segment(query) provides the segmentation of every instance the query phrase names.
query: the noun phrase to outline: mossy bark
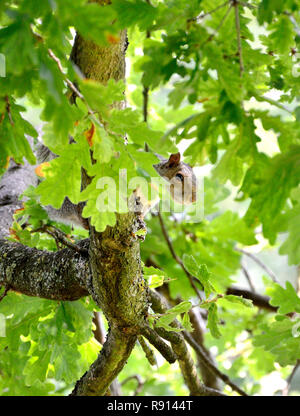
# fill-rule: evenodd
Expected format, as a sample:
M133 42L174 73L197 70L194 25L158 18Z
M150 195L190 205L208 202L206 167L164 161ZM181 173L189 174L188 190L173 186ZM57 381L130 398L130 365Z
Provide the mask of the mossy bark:
M25 247L19 244L0 240L0 285L25 294L59 300L74 300L86 295L90 294L104 313L109 323L109 332L100 354L90 368L76 384L72 395L104 395L113 381L123 368L131 353L139 334L143 334L162 354L171 363L178 359L183 376L191 394L199 395L216 394L216 392L206 388L198 379L194 364L181 335L173 333L162 334L171 344L172 348L160 338L156 331L147 326L148 295L149 291L143 279L140 254L140 241L137 237L137 231L145 227L137 213L117 215L116 226L106 228L105 232L99 233L89 225L90 239L80 243L84 249L88 249L88 254L79 253L70 249L61 250L55 254ZM125 53L127 45L126 31L121 31L118 42L104 47L82 38L78 33L71 54L71 58L81 71L84 76L105 84L110 79L120 80L125 78ZM83 172L83 188L89 179ZM102 5L110 2L106 0L94 0Z
M27 247L21 244L0 239L0 285L10 290L16 291L29 296L34 296L48 299L57 300L69 301L78 299L89 294L88 287L91 280L89 265L85 256L77 253L71 249L66 249L55 252L49 252ZM89 240L80 242L80 246L87 249L89 244Z
M142 226L138 216L132 212L127 214L117 215L117 221L115 227L107 227L103 233L98 233L94 228L90 226L90 245L89 254L92 279L92 296L104 313L109 323L110 328L108 336L100 355L89 371L77 383L72 395L103 395L113 380L122 369L130 354L135 344L140 328L144 323L148 305L147 292L142 275L139 240L135 236L135 232ZM85 77L106 84L109 79L121 80L125 78L125 54L127 46L127 39L126 30L119 33L119 41L105 47L99 46L91 41L83 39L80 34L77 34L71 55L71 59ZM83 180L89 182L88 178L83 175ZM108 2L97 1L102 5Z

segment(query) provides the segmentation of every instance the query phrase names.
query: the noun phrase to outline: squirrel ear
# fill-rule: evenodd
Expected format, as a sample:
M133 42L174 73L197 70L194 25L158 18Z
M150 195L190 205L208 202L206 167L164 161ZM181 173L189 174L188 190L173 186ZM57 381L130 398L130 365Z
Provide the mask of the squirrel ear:
M180 161L181 156L179 152L175 154L171 154L168 161L168 166L171 167L178 165Z

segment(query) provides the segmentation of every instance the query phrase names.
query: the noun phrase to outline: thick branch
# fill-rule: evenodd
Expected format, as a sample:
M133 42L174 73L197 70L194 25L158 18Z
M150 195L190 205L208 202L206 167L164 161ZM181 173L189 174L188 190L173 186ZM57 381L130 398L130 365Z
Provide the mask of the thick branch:
M204 365L213 373L232 388L232 389L241 395L246 396L248 395L230 380L228 376L221 372L207 356L203 349L193 338L187 331L183 331L183 335L189 344L194 348L197 353L201 358ZM151 294L152 307L154 311L160 313L165 313L169 307L163 301L160 295L156 291L151 291L150 296ZM164 335L159 328L159 333L164 337L172 342L180 344L178 336L183 336L180 334L164 331ZM217 390L207 388L207 387L202 385L201 389L202 388L210 390L204 394L199 395L224 395ZM182 328L180 324L176 319L171 325L177 328ZM180 352L172 345L174 350L180 358ZM177 336L178 340L176 341Z
M190 395L205 396L223 396L223 393L217 390L209 388L202 384L198 377L196 368L183 338L182 334L174 332L167 331L162 328L155 328L159 335L170 341L172 347L177 356L181 371L185 381L190 391ZM152 307L155 312L161 313L165 313L168 308L164 303L160 295L156 292L150 291ZM175 320L171 325L178 328L179 323Z
M155 347L169 363L173 363L175 362L177 357L175 355L171 348L159 337L155 331L148 326L145 325L142 329L142 335L146 338L147 338L150 343L155 346Z
M109 333L106 341L97 360L92 365L90 368L76 384L75 388L72 393L73 396L100 396L105 394L108 388L124 366L131 353L136 341L137 337L133 335L129 335L115 328L109 332Z
M90 275L88 262L86 257L70 249L66 249L55 252L49 252L27 247L21 244L0 239L0 285L29 296L35 296L55 300L75 300L87 295ZM79 244L83 248L88 248L89 240L84 240Z

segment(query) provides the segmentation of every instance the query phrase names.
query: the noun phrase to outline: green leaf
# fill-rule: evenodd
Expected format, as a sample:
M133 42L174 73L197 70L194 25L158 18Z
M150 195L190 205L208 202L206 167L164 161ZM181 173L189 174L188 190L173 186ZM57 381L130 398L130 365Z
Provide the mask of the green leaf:
M32 357L32 359L28 360L26 365L24 369L25 381L27 385L34 385L38 380L44 382L46 378L50 361L51 351L45 350L40 352L36 351L40 355Z
M285 241L280 247L279 252L281 255L288 254L288 261L290 265L298 265L300 262L300 236L299 232L300 226L300 204L298 203L293 209L286 212L281 218L282 223L287 223L287 231L289 231L289 235Z
M217 235L219 239L225 241L229 239L231 240L238 241L245 245L250 245L257 244L257 241L255 237L253 229L248 228L244 220L239 218L238 214L228 211L223 214L215 218L210 224L208 228L208 233L212 235L212 236Z
M274 228L274 220L281 212L292 189L298 185L300 180L300 167L299 163L300 153L300 146L292 146L288 152L278 155L270 159L262 155L248 171L241 189L245 196L252 198L251 203L245 217L247 223L253 225L259 219L263 225L264 234L271 242L275 242L276 232Z
M182 324L185 330L190 331L190 332L193 331L193 328L191 324L190 318L188 312L185 312L182 320Z
M221 183L226 183L227 180L231 180L232 184L238 186L242 180L244 172L243 169L243 162L242 158L238 156L239 144L239 140L234 140L229 146L227 151L222 157L219 163L215 168L213 173L215 178L219 179Z
M262 333L255 336L254 341L255 346L263 347L266 350L271 352L275 356L275 360L282 366L295 365L300 356L299 330L300 323L299 319L292 321L286 317L278 316L277 320L269 325L262 325L261 327Z
M40 183L36 190L37 194L41 195L41 203L44 205L51 205L56 209L60 208L66 196L75 204L79 202L81 186L81 168L89 169L91 165L88 143L83 138L80 142L70 144L61 155L61 156L49 162L49 166L43 167L43 172L45 172L46 179Z
M90 107L95 111L98 110L102 117L109 118L110 109L109 108L113 103L118 102L124 100L124 88L125 90L124 82L120 79L117 83L115 80L111 79L108 81L106 86L105 86L98 82L89 79L85 79L80 82L81 90Z
M144 265L143 270L143 272L144 276L148 283L149 287L154 288L161 286L164 282L165 278L166 277L164 272L163 271L153 267L145 267Z
M107 191L106 188L102 193L98 187L98 180L102 178L102 176L98 177L95 177L89 185L85 189L80 195L80 199L87 202L83 210L82 214L84 218L91 218L91 224L95 227L98 232L104 231L107 225L114 226L116 222L115 212L117 208L113 205L110 205L110 197L112 190ZM102 199L107 203L106 209L102 203ZM98 197L103 197L100 201ZM113 182L112 186L116 186ZM108 172L108 178L110 177Z
M226 295L222 298L232 303L240 304L247 307L253 307L253 304L251 300L246 299L241 296L230 295Z
M219 321L218 314L218 309L216 304L214 303L213 303L209 306L208 311L207 326L210 330L213 337L216 338L220 338L222 334L220 332L218 326Z
M182 329L176 328L171 327L170 325L176 318L177 315L188 312L192 306L191 302L187 301L183 301L174 307L170 309L156 320L156 326L158 327L162 327L167 330L170 331L180 332Z
M292 23L287 16L282 15L278 19L271 27L273 31L269 36L269 40L271 40L271 45L272 49L277 51L282 54L286 54L290 52L290 48L294 45L294 28Z
M204 264L198 265L196 261L192 255L183 254L183 261L184 265L190 273L198 278L202 284L203 285L206 297L208 297L211 293L215 292L215 290L211 282L210 281L210 273L208 270L207 266Z
M138 24L142 30L150 26L155 18L157 13L156 8L151 5L150 3L144 2L141 0L114 0L112 4L113 9L115 10L118 16L119 23L122 28L127 28L133 25Z
M267 295L271 297L270 303L272 306L279 307L278 312L282 314L287 314L292 312L296 312L300 313L300 299L291 283L287 280L285 289L281 286L275 282L271 287L268 287L266 291Z

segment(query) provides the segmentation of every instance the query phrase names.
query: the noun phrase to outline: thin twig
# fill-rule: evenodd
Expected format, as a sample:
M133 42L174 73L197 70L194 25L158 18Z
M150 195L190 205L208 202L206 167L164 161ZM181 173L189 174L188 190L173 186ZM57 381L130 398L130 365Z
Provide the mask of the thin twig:
M238 1L236 2L244 7L252 9L257 9L258 7L258 6L250 4L250 3L238 0Z
M121 386L123 386L125 384L129 381L133 380L133 379L137 381L137 387L134 393L134 396L137 396L141 391L145 383L144 383L139 375L133 375L126 378L121 382Z
M290 21L291 21L294 26L296 32L299 37L300 35L300 29L296 20L292 13L285 11L284 14L288 16Z
M58 67L60 71L64 76L66 82L69 87L81 100L85 101L85 99L84 97L76 87L65 75L63 68L59 59L49 47L48 52L49 56L56 62Z
M186 340L189 344L196 352L201 358L202 362L206 365L208 369L219 377L225 384L229 385L232 389L238 393L243 396L247 396L247 394L234 383L232 382L228 376L220 371L210 360L205 353L203 349L193 338L187 331L183 331L183 335Z
M177 255L174 249L173 245L169 236L163 219L160 211L158 211L158 216L162 231L163 235L168 246L172 256L174 259L180 266L185 273L189 280L191 285L200 301L201 303L202 299L202 298L194 282L195 278L198 282L198 280L195 276L191 275L184 265L181 259Z
M241 263L241 267L244 274L248 282L249 286L252 291L253 292L255 293L256 292L255 287L253 283L250 275L246 267L242 264Z
M205 325L202 318L201 314L201 310L199 309L190 309L188 313L189 315L193 330L191 331L191 335L197 344L201 346L205 354L210 361L216 366L215 361L209 349L204 346L204 339ZM217 375L212 371L204 364L201 356L196 352L198 364L203 381L206 386L219 390L220 390L220 381Z
M214 298L205 300L206 301L203 301L199 304L193 305L192 308L200 307L201 309L204 306L210 305L211 303L215 303L220 299L224 298L224 295L222 294L217 294Z
M6 109L10 122L11 125L14 126L14 123L11 112L11 107L10 103L9 98L8 96L5 96L6 108Z
M80 98L87 108L88 113L94 123L98 125L101 125L100 121L94 116L95 112L92 110L87 101L85 98L76 87L66 76L63 70L63 68L59 59L53 52L51 49L48 49L48 53L51 58L52 59L56 62L59 69L63 76L65 81L69 87L74 93L78 98Z
M232 8L232 4L230 4L228 9L227 11L221 20L219 24L215 30L207 39L201 46L207 42L211 41L216 35L219 31L223 25L229 14Z
M265 96L261 96L257 94L255 94L253 95L256 100L262 102L267 102L272 105L278 107L278 108L283 110L287 112L292 115L294 115L293 111L290 110L285 106L279 102L270 98Z
M53 226L45 225L43 225L43 226L37 229L32 230L32 233L37 232L42 232L46 233L51 236L57 241L61 242L65 246L70 248L81 254L87 255L88 254L88 250L79 246L75 244L70 241L65 233Z
M197 343L189 333L185 330L180 333L173 333L161 330L163 328L156 328L156 330L160 332L161 335L163 335L176 345L177 342L186 344L179 339L184 337L189 344L194 348L198 355L198 356L209 369L227 384L234 390L240 394L245 396L246 394L229 379L229 377L221 372L217 368L209 359L201 347ZM166 313L169 308L166 300L158 293L156 291L150 290L149 292L151 299L152 307L155 312L160 313ZM176 318L170 325L178 328L182 328L182 327ZM175 350L174 345L173 348Z
M177 358L173 351L153 329L146 325L141 328L141 332L142 334L161 354L169 363L173 363L175 362Z
M148 110L149 92L149 88L145 86L144 85L143 92L143 118L145 123L147 123L148 119Z
M244 72L244 67L242 50L241 35L240 21L239 12L239 2L235 0L233 0L232 3L235 9L235 23L237 35L237 40L238 50L240 69L240 76L241 78Z
M287 384L285 388L282 391L282 395L284 396L288 396L289 394L290 386L291 388L292 381L300 365L300 360L298 360L292 371L287 380Z
M275 275L271 269L267 266L258 258L255 255L244 250L243 249L235 248L235 250L249 257L250 258L259 265L262 269L266 271L267 274L271 277L274 282L278 283L278 281Z
M195 17L188 19L188 22L195 21L197 21L204 18L209 15L213 14L214 13L220 9L224 7L228 4L230 0L227 0L227 1L214 9L213 9L210 11Z
M253 260L255 262L264 270L267 272L274 282L278 282L276 277L272 270L266 265L256 256L252 253L245 251L246 250L236 248L236 252L237 251L247 256Z
M138 341L145 354L146 357L151 366L157 365L157 361L156 360L154 351L151 348L147 343L144 338L140 335L139 337L138 335Z

